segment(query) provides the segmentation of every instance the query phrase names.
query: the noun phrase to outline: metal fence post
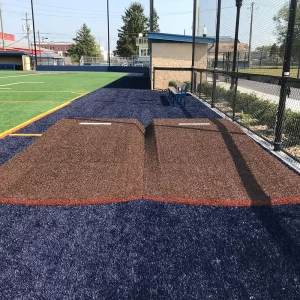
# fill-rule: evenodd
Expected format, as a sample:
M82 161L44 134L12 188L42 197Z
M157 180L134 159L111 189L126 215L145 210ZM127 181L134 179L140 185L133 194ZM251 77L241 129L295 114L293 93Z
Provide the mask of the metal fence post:
M262 66L262 61L263 53L261 51L260 59L260 63L259 64L261 68Z
M285 112L285 107L287 94L289 89L287 85L287 80L290 76L290 67L293 41L296 16L297 8L297 0L291 0L290 5L289 11L290 11L289 15L288 28L286 42L284 61L281 83L280 99L278 108L277 117L277 122L275 130L275 134L274 149L276 151L281 151L282 140L283 120Z
M202 76L203 74L201 70L200 73L200 77L199 92L199 98L201 98L202 90Z
M193 76L193 91L191 88L191 92L195 94L196 94L197 88L197 72L195 71L191 71L194 73Z
M238 77L234 77L233 79L232 77L232 81L234 84L234 92L233 107L233 113L232 120L235 121L236 108L237 94L238 81Z
M153 79L153 85L152 83L153 87L153 90L155 90L155 73L156 69L154 66L153 71L153 77L152 75ZM151 73L151 70L150 71ZM150 79L151 81L151 78Z

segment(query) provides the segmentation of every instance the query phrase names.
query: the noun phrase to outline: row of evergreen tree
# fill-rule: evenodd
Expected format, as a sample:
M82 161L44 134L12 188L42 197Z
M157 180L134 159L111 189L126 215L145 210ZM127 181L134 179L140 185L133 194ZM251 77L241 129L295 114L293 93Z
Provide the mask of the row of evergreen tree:
M144 35L148 33L150 28L150 18L145 15L144 8L140 2L134 2L126 9L122 18L124 25L118 31L118 37L116 49L113 54L122 57L130 57L138 54L138 48L136 45L136 39L141 32ZM82 56L100 56L101 54L100 48L90 30L91 29L84 23L73 40L74 42L68 50L66 55L72 57L78 62ZM154 8L153 19L153 31L158 32L160 31L158 22L159 18L155 9Z

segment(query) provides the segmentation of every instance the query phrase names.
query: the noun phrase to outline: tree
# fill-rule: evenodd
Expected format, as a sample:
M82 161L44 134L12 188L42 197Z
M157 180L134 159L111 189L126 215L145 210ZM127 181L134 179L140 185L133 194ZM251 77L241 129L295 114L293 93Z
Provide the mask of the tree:
M153 10L153 32L160 32L159 24L158 23L159 17L155 8ZM148 31L149 32L150 30L150 15L147 23Z
M259 52L270 52L270 50L272 46L268 45L264 45L257 47L255 50Z
M77 62L79 62L81 57L84 56L98 56L101 54L100 49L100 45L97 44L95 38L91 34L91 30L86 26L88 25L84 24L83 25L80 30L77 31L77 36L73 39L74 43L71 46L67 51L66 56L70 56L74 58Z
M284 46L285 44L287 32L288 23L289 15L289 5L287 2L287 4L283 6L273 18L276 24L276 32L278 43L281 45L281 49L279 47L279 50L281 50L285 48ZM300 3L298 2L297 6L297 10L296 21L294 31L294 38L293 43L292 56L297 57L299 56L300 38Z
M279 52L279 48L275 42L271 47L269 53L269 57L274 58L276 58L277 57Z
M124 24L119 30L118 28L118 34L119 38L117 42L116 51L117 55L121 57L129 57L133 55L138 55L138 48L136 45L136 39L140 33L145 34L147 31L147 23L148 19L145 15L143 6L137 2L133 2L128 9L125 10L125 14L122 17Z

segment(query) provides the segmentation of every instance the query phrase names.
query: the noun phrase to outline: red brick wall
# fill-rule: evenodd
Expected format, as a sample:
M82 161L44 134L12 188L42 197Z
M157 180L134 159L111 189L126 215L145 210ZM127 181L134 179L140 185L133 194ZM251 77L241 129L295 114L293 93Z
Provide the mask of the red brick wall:
M72 44L67 45L69 44L62 44L54 43L56 44L50 43L41 43L40 46L49 50L56 51L54 52L62 51L64 54L67 50L71 45Z

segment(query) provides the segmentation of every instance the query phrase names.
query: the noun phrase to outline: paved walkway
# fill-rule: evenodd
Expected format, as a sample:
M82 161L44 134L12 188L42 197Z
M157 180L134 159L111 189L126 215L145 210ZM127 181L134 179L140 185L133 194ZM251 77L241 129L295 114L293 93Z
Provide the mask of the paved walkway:
M248 83L246 88L243 85L246 80L239 80L238 90L242 93L251 94L253 94L260 98L260 99L267 100L276 104L280 103L279 102L280 94L280 90L279 88L278 94L269 93L258 91L254 87L250 88L251 84ZM295 112L300 112L300 99L292 98L287 98L286 104L286 108L291 110ZM217 86L223 87L224 88L228 90L230 89L230 83L222 82L217 82ZM291 97L295 96L296 92L300 93L298 90L294 89L292 91ZM261 86L266 84L260 83ZM273 87L273 85L270 86Z

